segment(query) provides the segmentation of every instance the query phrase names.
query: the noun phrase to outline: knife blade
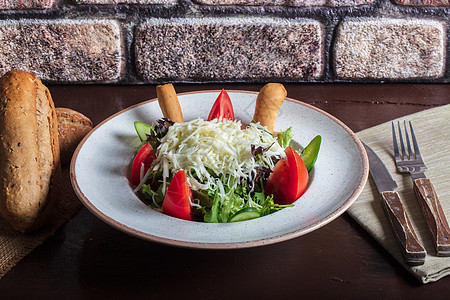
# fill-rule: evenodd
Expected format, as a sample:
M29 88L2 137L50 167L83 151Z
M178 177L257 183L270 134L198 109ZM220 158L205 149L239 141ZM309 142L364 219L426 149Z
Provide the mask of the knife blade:
M402 253L405 263L411 266L415 266L424 264L426 255L426 251L418 239L399 195L395 190L398 186L397 184L382 161L372 149L363 142L367 154L369 159L369 165L370 173L381 196L382 200L382 205L392 227L396 238L401 247Z

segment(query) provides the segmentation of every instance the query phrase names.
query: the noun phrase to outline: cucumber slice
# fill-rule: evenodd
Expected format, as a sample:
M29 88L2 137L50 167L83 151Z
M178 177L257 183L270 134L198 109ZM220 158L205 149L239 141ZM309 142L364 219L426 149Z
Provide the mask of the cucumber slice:
M321 136L317 135L307 146L300 154L300 156L302 159L306 167L308 172L311 170L315 163L317 159L320 148L321 142Z
M146 134L150 134L151 132L151 125L149 125L143 122L139 121L135 121L134 124L134 126L139 137L141 142L147 140L147 138Z
M236 222L248 220L256 218L258 218L261 216L258 210L254 208L250 207L247 207L237 212L229 218L229 222Z

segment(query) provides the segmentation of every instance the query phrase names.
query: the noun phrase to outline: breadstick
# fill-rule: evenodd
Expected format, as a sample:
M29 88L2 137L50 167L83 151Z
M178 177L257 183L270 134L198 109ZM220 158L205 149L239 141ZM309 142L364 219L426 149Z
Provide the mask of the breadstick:
M157 96L159 104L165 118L169 119L174 122L183 123L184 120L179 102L174 88L172 84L166 84L164 85L158 85L156 88Z
M255 110L253 120L260 122L260 124L267 127L269 131L273 132L274 127L277 115L280 107L287 95L287 93L283 85L278 83L268 83L261 89L257 97Z

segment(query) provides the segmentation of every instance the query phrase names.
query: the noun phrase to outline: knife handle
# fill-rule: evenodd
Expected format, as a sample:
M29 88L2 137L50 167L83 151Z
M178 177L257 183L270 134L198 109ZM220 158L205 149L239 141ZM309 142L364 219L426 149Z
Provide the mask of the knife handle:
M426 251L419 241L416 235L402 203L399 194L396 192L390 191L381 193L383 199L384 207L398 241L402 248L402 253L407 264L413 266L421 265L425 263Z
M431 232L438 256L450 256L450 229L446 218L441 206L438 198L431 181L427 178L414 179L414 189L426 220L430 231Z

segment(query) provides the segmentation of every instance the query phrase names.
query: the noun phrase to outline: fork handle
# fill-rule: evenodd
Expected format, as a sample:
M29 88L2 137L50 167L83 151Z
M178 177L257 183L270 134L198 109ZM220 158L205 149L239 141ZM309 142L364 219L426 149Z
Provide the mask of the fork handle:
M385 212L388 216L398 242L401 246L404 259L407 264L412 266L421 265L425 263L426 252L425 250L419 241L415 233L408 216L401 201L399 194L396 192L390 191L381 193L383 200Z
M450 256L450 229L446 218L434 188L431 182L428 178L420 178L414 180L414 189L427 222L430 231L432 235L438 256Z

